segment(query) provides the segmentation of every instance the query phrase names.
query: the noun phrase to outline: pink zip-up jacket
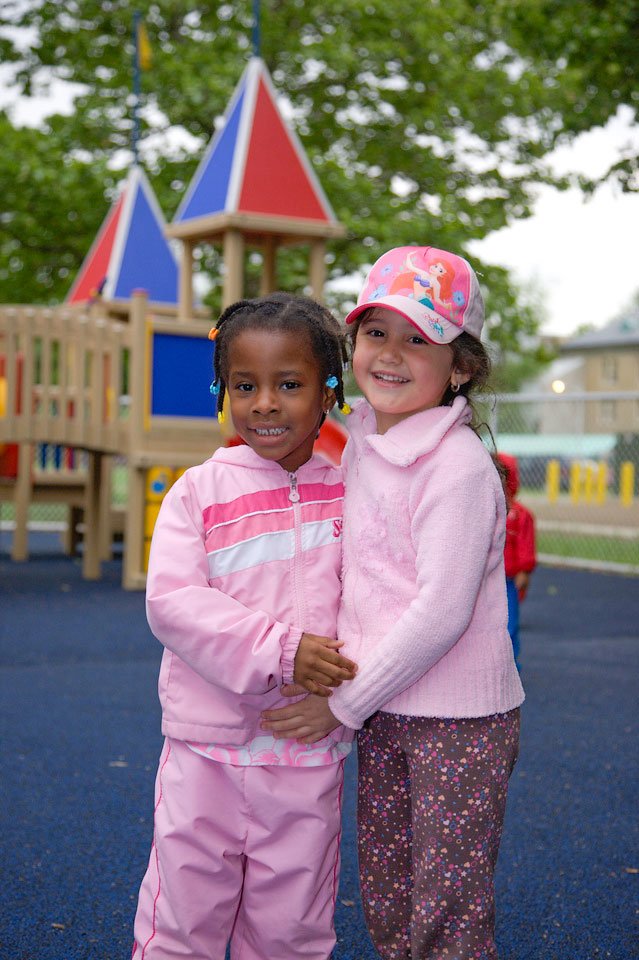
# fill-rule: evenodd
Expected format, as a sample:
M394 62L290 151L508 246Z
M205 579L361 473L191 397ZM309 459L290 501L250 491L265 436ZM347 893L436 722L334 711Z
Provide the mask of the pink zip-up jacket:
M240 745L263 733L260 727L260 711L293 702L280 696L279 686L292 681L294 657L303 631L336 637L336 617L341 587L340 578L343 486L340 471L315 455L294 474L287 474L278 464L261 458L248 445L218 449L208 461L187 471L168 492L163 501L152 538L147 581L146 606L149 626L164 647L159 680L163 734L180 740ZM352 731L338 730L330 739L351 739Z
M507 602L503 559L506 510L502 484L487 449L469 426L470 412L466 399L458 396L451 407L437 407L411 416L381 435L377 434L374 413L365 401L357 405L349 419L349 439L342 462L345 482L342 602L338 618L338 637L346 643L341 652L358 662L358 676L334 691L329 708L342 723L357 729L377 710L414 716L450 718L471 718L506 712L520 705L524 697L507 630Z

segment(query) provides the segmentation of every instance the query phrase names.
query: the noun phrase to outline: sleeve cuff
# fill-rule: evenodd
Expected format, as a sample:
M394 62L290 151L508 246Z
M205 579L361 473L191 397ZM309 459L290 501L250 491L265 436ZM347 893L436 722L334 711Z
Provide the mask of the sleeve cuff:
M338 695L339 691L335 690L329 701L330 709L336 719L338 719L342 725L353 730L357 730L361 729L366 718L360 720L353 715L343 703L339 702Z
M283 684L292 684L294 681L294 661L299 645L303 631L300 629L290 629L282 642L282 649L280 661Z

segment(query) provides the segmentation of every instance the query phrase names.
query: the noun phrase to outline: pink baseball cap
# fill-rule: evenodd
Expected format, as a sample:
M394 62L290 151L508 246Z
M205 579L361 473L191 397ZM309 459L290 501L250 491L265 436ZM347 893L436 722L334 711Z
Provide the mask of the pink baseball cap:
M370 307L384 307L398 313L420 330L432 343L448 344L463 332L480 339L484 319L484 304L476 274L467 260L455 254L430 246L407 246L392 249L381 256L370 270L356 306L347 316L345 321L348 325Z

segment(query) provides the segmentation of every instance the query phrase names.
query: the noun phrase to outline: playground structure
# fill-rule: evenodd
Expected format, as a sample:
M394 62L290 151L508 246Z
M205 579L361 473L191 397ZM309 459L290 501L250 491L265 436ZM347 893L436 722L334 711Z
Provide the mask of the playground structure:
M164 235L166 225L153 191L141 167L133 167L124 181L67 296L66 309L10 308L0 347L0 418L21 418L27 398L22 396L23 372L28 370L34 412L40 418L45 408L55 420L43 442L7 443L0 450L0 500L12 502L15 519L12 552L14 561L28 559L27 521L30 504L58 504L66 508L65 551L74 554L79 539L78 530L80 520L93 514L86 500L93 488L88 454L80 447L62 445L58 438L65 436L75 443L78 437L77 420L78 370L69 369L72 347L62 347L68 337L72 344L95 340L94 323L100 331L105 317L127 321L130 308L130 293L133 282L147 289L155 312L169 316L176 314L178 265L175 256ZM99 556L106 560L111 554L111 532L122 525L122 518L112 514L110 500L110 456L101 463L100 539ZM0 420L0 435L9 437L15 433L30 438L28 423L20 419L13 426ZM94 575L96 564L93 548L94 522L86 538L90 549L85 555L85 574ZM8 394L6 360L16 357L15 387ZM94 343L84 361L86 383L91 382ZM3 345L22 335L26 330L32 337L5 353ZM104 371L112 369L113 356L108 352ZM108 384L109 404L114 402L113 384ZM62 421L63 414L71 419L66 429ZM43 402L41 398L53 391L56 395ZM7 395L14 399L7 413ZM107 336L113 346L113 333Z
M144 584L143 523L145 511L144 488L147 468L164 461L166 455L173 471L199 461L222 441L215 420L210 417L210 402L204 418L196 402L189 416L156 415L155 410L170 410L172 398L153 385L153 365L160 370L167 337L177 337L179 349L189 354L189 343L206 344L201 322L181 323L179 335L175 331L177 320L150 314L144 292L133 295L128 323L112 318L97 305L90 308L1 308L0 313L0 340L6 360L6 410L0 422L1 441L18 445L17 474L14 485L17 538L14 542L14 559L26 558L26 512L31 501L63 503L84 513L83 575L92 580L100 575L100 560L109 555L112 530L110 506L110 469L113 456L126 456L129 474L128 501L124 519L125 553L124 585L133 588ZM84 469L66 463L57 471L34 471L33 444L53 444L83 452ZM126 369L131 384L125 394L124 379ZM201 366L208 362L204 352L198 349ZM74 535L68 532L68 547Z
M222 246L224 267L222 301L225 306L243 295L243 267L246 247L259 250L262 258L260 295L277 289L277 252L279 247L303 244L310 246L309 269L310 294L322 300L326 274L325 257L327 240L343 236L344 228L337 220L299 141L280 113L271 79L260 57L252 57L228 105L221 128L210 142L166 234L181 241L179 316L184 319L192 314L192 294L193 250L196 244L203 242Z
M127 458L127 500L122 524L124 536L123 587L143 588L151 533L162 498L179 474L228 440L217 423L215 403L209 392L214 345L206 338L211 321L193 299L193 251L198 242L222 246L224 265L222 307L243 296L245 253L256 249L262 256L261 294L277 289L277 250L281 245L310 245L309 282L310 294L321 300L324 286L326 241L344 234L296 137L281 116L265 64L252 57L231 100L221 127L212 139L171 226L166 226L142 171L134 166L123 192L109 212L63 307L0 306L0 447L4 447L5 477L0 484L0 499L13 501L15 510L14 561L27 559L27 514L31 502L57 502L69 507L67 547L72 550L79 512L84 518L83 577L99 578L101 560L109 557L113 532L110 479L113 457ZM328 423L319 444L333 460L344 441L342 429ZM34 445L55 445L57 470L37 469ZM180 271L165 237L182 243Z

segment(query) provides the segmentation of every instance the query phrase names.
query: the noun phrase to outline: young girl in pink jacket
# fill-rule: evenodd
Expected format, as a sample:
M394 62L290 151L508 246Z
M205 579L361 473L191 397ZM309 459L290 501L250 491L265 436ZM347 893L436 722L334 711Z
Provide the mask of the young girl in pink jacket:
M280 685L295 682L323 696L353 675L354 664L339 654L335 637L340 584L343 485L340 471L313 453L314 440L335 399L343 405L343 340L337 320L315 301L283 293L230 305L217 323L213 389L221 412L227 395L234 426L245 445L220 449L205 463L187 470L166 495L155 527L150 554L146 601L150 628L164 647L159 683L164 744L156 780L153 849L141 888L135 924L134 960L224 960L229 942L233 960L291 960L298 957L328 960L335 942L333 918L338 879L343 762L351 747L353 730L335 729L311 745L274 737L260 729L260 711L281 704Z
M480 339L484 314L478 279L467 260L430 246L392 249L374 264L355 309L345 318L354 331L353 373L365 398L349 418L350 437L343 459L345 481L342 601L338 618L338 636L359 666L355 680L336 689L330 701L313 696L265 714L264 728L311 744L341 723L358 731L358 841L362 901L372 941L382 958L422 960L493 960L497 955L494 939L494 874L505 809L508 780L519 750L519 708L524 698L508 632L503 558L506 510L502 485L489 453L474 430L469 392L486 381L490 362ZM418 300L408 262L422 279L445 262L454 272L449 298L433 298L425 281Z

